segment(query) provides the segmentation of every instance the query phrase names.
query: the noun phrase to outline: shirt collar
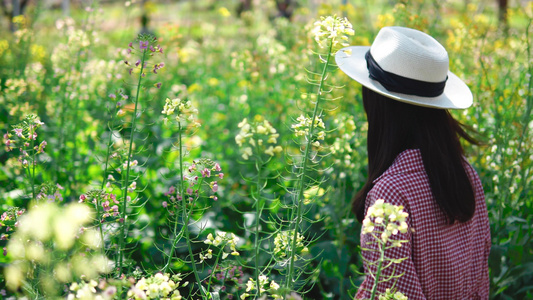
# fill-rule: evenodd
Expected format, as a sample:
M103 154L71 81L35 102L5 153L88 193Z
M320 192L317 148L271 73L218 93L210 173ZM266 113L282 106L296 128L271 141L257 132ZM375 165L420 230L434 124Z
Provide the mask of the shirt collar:
M374 184L380 180L384 177L390 175L394 175L398 174L415 172L424 170L423 160L419 149L407 149L400 153L396 158L390 167L381 175L373 181Z

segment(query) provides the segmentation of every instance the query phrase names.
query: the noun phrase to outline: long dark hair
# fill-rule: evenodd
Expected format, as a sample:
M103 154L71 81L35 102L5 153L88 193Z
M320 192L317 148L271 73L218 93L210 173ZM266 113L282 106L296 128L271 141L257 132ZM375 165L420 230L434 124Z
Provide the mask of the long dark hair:
M473 144L480 144L464 130L464 126L454 119L447 110L423 107L395 101L363 87L363 102L368 121L368 136L367 140L368 158L368 178L362 189L353 197L352 208L358 220L363 222L366 196L373 186L372 182L390 167L397 156L406 149L420 149L424 166L428 176L433 195L438 205L446 215L448 223L452 224L456 221L465 222L471 219L475 210L475 202L474 191L464 166L463 149L459 138L461 137Z

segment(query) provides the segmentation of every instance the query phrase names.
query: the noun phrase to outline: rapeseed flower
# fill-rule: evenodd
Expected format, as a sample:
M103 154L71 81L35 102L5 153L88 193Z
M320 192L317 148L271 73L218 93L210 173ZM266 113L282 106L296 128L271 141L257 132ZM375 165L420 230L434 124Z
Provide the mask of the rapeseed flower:
M179 98L171 99L167 98L165 102L164 108L162 112L163 115L168 116L173 116L176 122L181 123L189 123L193 127L199 127L202 125L197 121L198 110L192 105L191 101L183 100ZM168 121L168 118L166 117L163 120L166 125Z
M335 16L330 16L326 17L322 17L319 21L314 22L314 28L312 31L315 40L319 45L322 49L330 45L329 44L330 39L332 48L336 48L338 45L345 46L349 46L348 40L348 36L354 35L354 31L350 22L346 18L342 18Z
M398 206L384 202L384 199L379 199L371 206L370 206L365 217L362 230L363 234L371 233L380 235L380 238L383 243L387 243L390 237L399 233L407 233L408 227L406 220L409 214L403 211L403 206ZM393 243L393 246L401 246L401 243Z
M236 144L241 147L241 155L243 159L247 160L255 154L259 155L266 154L271 157L283 151L283 148L277 144L277 139L279 138L279 134L275 128L271 125L269 121L261 119L262 120L249 124L247 118L244 118L237 126L242 129L235 137Z

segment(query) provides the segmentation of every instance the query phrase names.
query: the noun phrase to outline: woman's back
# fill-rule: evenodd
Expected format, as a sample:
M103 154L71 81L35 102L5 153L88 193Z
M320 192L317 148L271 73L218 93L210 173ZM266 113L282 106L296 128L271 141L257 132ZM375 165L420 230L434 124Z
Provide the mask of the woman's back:
M411 149L403 151L383 174L373 181L374 185L367 195L365 211L377 200L382 199L386 202L396 205L402 205L409 215L408 224L410 231L392 237L393 239L410 241L397 248L389 249L386 253L386 258L408 258L397 265L394 274L403 274L393 286L411 299L488 299L489 282L487 261L490 248L490 231L483 191L478 175L469 164L465 162L465 169L475 192L475 213L468 222L459 222L449 225L445 214L434 199L422 159L420 150ZM369 298L369 293L364 291L372 289L373 279L368 277L360 288L357 298ZM377 260L377 252L363 251L364 258L371 261ZM379 291L383 292L394 284L394 280L379 285ZM365 245L372 238L367 234L361 236L361 244ZM390 275L393 268L387 268L384 275ZM367 274L376 270L364 270Z

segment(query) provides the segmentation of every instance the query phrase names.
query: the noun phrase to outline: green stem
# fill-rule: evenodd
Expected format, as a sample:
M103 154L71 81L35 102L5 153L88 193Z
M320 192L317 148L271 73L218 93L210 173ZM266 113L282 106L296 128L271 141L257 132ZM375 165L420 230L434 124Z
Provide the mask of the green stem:
M103 229L101 217L102 215L100 210L101 208L101 200L100 196L98 197L97 197L95 205L96 205L97 209L97 219L99 230L101 242L101 251L105 256L105 249Z
M255 279L257 284L259 284L259 247L260 249L259 240L259 231L261 215L261 205L260 201L261 197L261 176L262 162L256 161L256 169L258 173L257 178L256 186L257 192L256 190L257 195L253 198L257 201L255 202L256 208L256 216L255 237L254 246L255 274ZM254 299L261 295L260 289L258 289L258 293ZM262 160L259 157L258 160Z
M33 132L30 133L31 145L31 149L33 150L32 155L32 166L31 179L32 193L32 197L34 201L36 199L35 188L35 174L36 160L35 162L36 156L36 152L38 152L34 149L35 145L35 140L33 137L33 136L35 132L35 127L31 126Z
M31 182L31 177L32 179L31 172L29 166L27 167L23 167L25 174L27 178L28 182L32 187L33 190L33 185ZM35 198L33 195L35 192L33 191L32 193L32 199L36 199Z
M186 207L184 204L185 201L184 196L184 191L183 168L182 137L182 133L181 122L178 122L178 130L179 162L179 173L180 179L179 196L183 198L181 198L182 204L182 208L186 211ZM177 218L178 216L178 212L176 209L175 214L176 219L174 225L174 231L175 237L170 250L167 263L164 268L164 273L166 273L171 263L175 248L179 238L181 238L181 236L177 234L177 230L178 222Z
M213 269L213 270L210 275L210 279L209 280L207 289L208 293L210 293L211 279L212 277L215 273L217 269L218 265L218 264L220 257L224 251L223 252L224 247L222 247L219 252L216 258L215 263Z
M111 127L113 123L115 112L113 112L109 121L109 126L110 132L107 144L106 157L104 169L103 180L102 179L101 189L103 190L105 186L105 184L107 180L107 172L109 163L109 159L111 150L113 131Z
M381 269L384 258L385 249L381 243L380 244L380 258L378 262L378 267L377 267L375 279L373 287L371 294L370 300L374 300L375 295L376 296L378 284L379 284L379 280L381 273Z
M204 299L210 299L207 295L205 290L203 289L194 258L194 254L192 249L192 245L190 237L190 233L188 227L190 216L186 208L186 201L183 197L182 200L182 204L184 209L182 211L182 215L184 219L185 220L183 230L184 228L184 233L189 253L189 255L191 259L191 263L197 284Z
M192 244L190 236L189 228L188 227L190 219L190 214L187 210L186 205L186 200L182 196L182 204L183 208L182 213L182 217L184 220L184 227L183 227L185 238L187 244L189 255L191 259L191 263L196 281L197 284L204 299L209 299L209 298L202 286L201 280L199 274L194 258L194 254L192 248Z
M141 87L142 76L144 69L145 58L147 50L144 48L141 63L141 67L138 82L135 100L135 104L134 111L132 118L131 132L130 134L129 149L126 162L127 163L126 172L126 176L124 180L123 193L122 219L121 230L120 242L119 257L119 262L118 260L119 270L122 272L124 254L125 238L126 218L127 198L129 182L130 164L131 157L132 153L132 148L135 130L135 126L137 114L139 96Z
M60 120L57 128L59 129L58 144L58 148L55 167L55 181L58 182L60 181L60 174L63 168L63 162L65 160L60 157L65 157L66 153L66 146L64 142L65 138L64 128L65 126L67 111L67 104L69 103L67 100L67 96L60 98L62 100L61 103ZM68 82L68 80L65 81Z
M320 83L318 88L317 97L315 105L310 129L307 138L307 143L302 164L303 164L302 172L298 175L300 176L298 191L296 197L298 203L297 208L292 241L292 245L290 251L290 258L288 276L286 283L287 290L291 288L293 284L293 277L296 252L297 238L298 230L302 221L302 207L303 203L302 199L305 186L305 178L308 168L309 154L312 144L312 136L315 126L315 121L318 115L319 104L323 86L324 84L327 71L331 57L331 53L333 45L333 40L330 40L330 43L326 60L321 76Z
M208 296L202 286L198 270L195 263L190 236L189 228L188 227L190 219L190 213L187 209L187 201L189 201L185 199L185 193L183 173L183 154L182 135L182 131L181 122L178 122L178 132L179 156L180 188L180 192L182 207L182 219L184 220L183 227L183 231L187 245L193 271L195 278L203 298L208 300ZM177 228L177 219L176 221L174 231L176 237L172 244L171 250L169 254L169 258L164 270L166 271L170 266L177 241L179 235L176 234ZM201 187L202 181L199 182L199 187ZM177 218L177 211L176 216Z
M101 186L101 190L103 191L107 180L107 173L111 148L112 141L113 131L111 127L109 127L110 131L110 132L107 144L106 157L104 171L103 178ZM100 211L100 203L101 202L97 201L97 214L98 212L97 218L99 225L100 236L102 245L102 252L103 254L105 250L104 247L104 241L103 228L102 223L100 219L101 216ZM114 118L115 113L117 112L112 112L110 120L108 125L112 126Z

